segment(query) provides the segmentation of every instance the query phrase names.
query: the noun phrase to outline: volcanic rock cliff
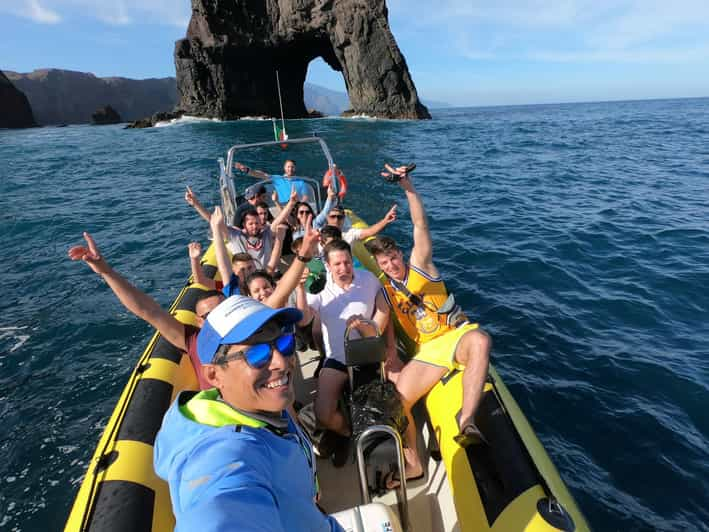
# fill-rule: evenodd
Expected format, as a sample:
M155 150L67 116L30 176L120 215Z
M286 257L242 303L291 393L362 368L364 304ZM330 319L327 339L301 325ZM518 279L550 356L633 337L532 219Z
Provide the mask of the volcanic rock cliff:
M413 119L430 118L428 111L420 102L404 58L397 45L389 27L385 0L192 0L192 15L185 38L175 43L175 59L179 108L188 114L226 119L257 115L280 116L276 79L276 70L279 74L285 116L293 118L308 115L303 101L303 88L309 62L319 56L335 70L343 73L353 113L380 117Z
M0 128L22 128L36 126L35 122L29 102L26 95L15 87L2 71L0 71Z

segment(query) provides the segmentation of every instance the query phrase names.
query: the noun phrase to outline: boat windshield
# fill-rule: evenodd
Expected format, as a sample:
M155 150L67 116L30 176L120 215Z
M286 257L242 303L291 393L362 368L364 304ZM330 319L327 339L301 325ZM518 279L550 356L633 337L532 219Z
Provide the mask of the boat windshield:
M304 198L317 214L323 208L326 195L320 184L322 175L335 166L326 143L319 137L308 138L235 145L228 150L226 159L219 159L220 171L220 191L224 213L227 220L233 220L237 206L245 201L244 194L245 189L253 185L263 185L267 191L267 203L273 212L286 203L290 194L291 187L295 185L300 199ZM297 163L296 176L289 180L282 178L284 162L291 160ZM257 180L238 169L240 165L259 170L272 177ZM338 187L337 179L333 186Z

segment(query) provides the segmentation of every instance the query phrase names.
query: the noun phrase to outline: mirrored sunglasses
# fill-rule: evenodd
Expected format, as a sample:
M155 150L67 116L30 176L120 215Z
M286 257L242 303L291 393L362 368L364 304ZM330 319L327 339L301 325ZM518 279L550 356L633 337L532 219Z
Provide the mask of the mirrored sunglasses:
M246 361L249 366L258 369L265 367L270 361L275 348L285 357L291 357L295 352L295 335L291 332L280 336L271 342L255 344L250 346L243 350L225 355L214 362L217 364L225 364L230 361L242 358Z

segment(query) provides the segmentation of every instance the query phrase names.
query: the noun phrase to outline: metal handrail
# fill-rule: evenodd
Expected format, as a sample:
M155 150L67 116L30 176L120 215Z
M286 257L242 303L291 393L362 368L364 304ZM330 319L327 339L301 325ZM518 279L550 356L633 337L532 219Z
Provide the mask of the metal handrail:
M335 169L335 164L329 149L324 139L316 136L311 137L283 140L243 144L238 144L231 147L227 152L226 164L222 158L219 159L220 173L220 190L228 189L232 202L235 202L237 196L234 184L234 180L235 176L233 171L234 155L237 151L262 147L318 143L328 163L328 168L334 175ZM321 194L320 185L318 181L312 178L306 177L297 177L305 182L309 182L316 194L316 201L318 210L323 208L324 202ZM339 193L339 181L335 178L332 182L335 193ZM222 194L222 199L224 203L224 195Z
M234 152L241 150L259 147L263 147L283 145L317 143L319 144L328 162L328 168L334 171L334 162L328 147L324 140L319 137L316 136L304 138L283 140L244 144L235 145L230 148L227 153L226 170L229 176L233 178L232 170L234 159Z
M370 436L383 433L394 439L396 451L400 483L396 493L400 520L402 527L405 532L409 531L410 524L406 486L405 464L401 437L398 432L388 425L374 425L367 429L358 436L356 443L356 454L362 504L368 504L372 501L369 493L365 459L364 456L364 443L367 437Z

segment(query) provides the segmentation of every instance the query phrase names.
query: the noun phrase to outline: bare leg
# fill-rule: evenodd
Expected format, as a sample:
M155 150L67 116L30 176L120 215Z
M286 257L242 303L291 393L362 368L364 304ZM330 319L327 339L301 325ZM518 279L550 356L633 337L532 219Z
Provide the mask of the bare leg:
M414 359L406 364L397 381L396 386L401 396L404 410L408 420L408 424L405 436L405 440L408 447L404 451L407 466L406 477L410 478L420 475L424 470L417 449L417 429L411 411L414 404L434 386L447 372L446 368L420 362Z
M351 431L344 416L337 407L338 400L348 379L348 375L341 371L332 368L324 367L320 372L318 379L318 388L314 403L315 414L319 422L325 427L343 436L349 436Z
M489 356L492 344L490 336L483 331L476 329L463 335L457 345L455 353L455 360L464 367L462 379L463 391L463 399L460 418L460 424L461 428L472 421L482 396L484 385L488 372Z

